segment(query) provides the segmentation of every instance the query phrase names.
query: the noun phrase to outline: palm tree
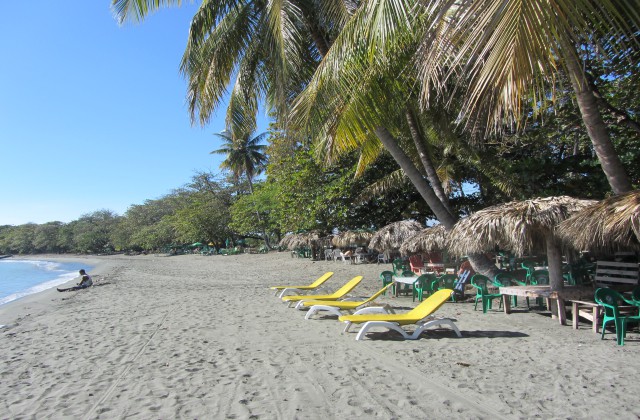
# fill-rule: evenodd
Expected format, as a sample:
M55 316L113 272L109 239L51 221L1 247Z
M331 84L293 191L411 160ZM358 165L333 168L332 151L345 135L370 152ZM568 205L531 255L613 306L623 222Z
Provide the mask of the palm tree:
M321 57L328 51L330 44L355 8L356 0L328 0L310 2L302 0L260 1L229 0L224 2L216 1L203 1L191 22L188 41L180 68L188 80L187 100L192 120L205 125L232 85L230 103L237 99L247 106L256 106L259 98L265 100L269 112L274 111L278 117L284 118L288 109L287 105L308 81ZM119 22L143 20L150 13L166 6L180 5L181 0L112 0L112 9ZM230 107L227 114L227 124L233 117Z
M446 94L446 83L453 80L467 87L462 112L471 124L488 127L486 131L499 131L506 119L518 123L527 116L522 105L533 102L533 107L545 108L549 103L549 89L553 94L559 70L568 74L583 121L603 170L613 191L617 194L631 190L631 182L615 150L584 69L585 65L581 57L590 45L596 45L595 51L604 51L606 46L617 55L631 57L630 52L637 51L638 44L633 40L640 23L639 2L623 0L489 0L456 2L445 0L430 1L428 13L437 12L431 20L433 30L425 35L416 59L422 90L423 105L427 106L434 89L438 94Z
M267 146L259 143L266 137L268 133L262 133L252 138L252 131L242 130L246 127L241 126L232 126L232 130L227 130L221 133L214 133L224 141L223 147L213 151L210 154L225 154L226 158L220 165L221 168L231 171L237 184L242 176L245 175L248 181L250 194L253 194L253 178L262 172L265 167L267 161L267 157L264 153ZM256 211L257 222L260 227L265 245L269 248L269 240L261 217L259 211Z
M253 182L254 176L258 175L263 171L267 161L267 157L265 153L267 145L260 144L266 137L268 133L262 133L252 138L250 133L241 133L237 137L231 130L214 134L224 140L223 146L219 149L212 151L211 154L222 154L226 155L226 159L221 163L220 168L228 170L232 173L236 182L245 174L249 185L249 190L252 195L253 192Z

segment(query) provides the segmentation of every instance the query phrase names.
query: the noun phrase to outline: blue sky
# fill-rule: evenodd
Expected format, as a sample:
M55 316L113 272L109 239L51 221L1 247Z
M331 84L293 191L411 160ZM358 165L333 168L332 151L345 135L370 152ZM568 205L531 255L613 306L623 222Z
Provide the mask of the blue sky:
M186 82L179 72L179 64L186 42L190 20L199 5L186 2L182 7L164 9L150 16L142 23L119 26L111 13L109 0L73 0L61 3L48 0L4 2L0 17L0 116L0 226L55 221L69 222L95 210L108 209L122 215L129 206L159 197L188 182L197 170L218 172L222 156L208 154L219 147L219 139L212 134L224 130L224 106L220 108L208 126L191 125L185 102ZM258 132L267 131L266 118L260 117Z

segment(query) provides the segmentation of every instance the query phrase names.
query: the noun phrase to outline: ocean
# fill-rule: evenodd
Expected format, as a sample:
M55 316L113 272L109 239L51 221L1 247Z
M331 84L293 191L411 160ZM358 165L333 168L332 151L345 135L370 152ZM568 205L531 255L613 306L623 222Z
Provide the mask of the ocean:
M7 303L25 296L58 286L71 280L79 276L78 270L84 268L89 274L92 267L82 263L68 262L63 263L43 260L15 260L10 259L0 259L0 305Z

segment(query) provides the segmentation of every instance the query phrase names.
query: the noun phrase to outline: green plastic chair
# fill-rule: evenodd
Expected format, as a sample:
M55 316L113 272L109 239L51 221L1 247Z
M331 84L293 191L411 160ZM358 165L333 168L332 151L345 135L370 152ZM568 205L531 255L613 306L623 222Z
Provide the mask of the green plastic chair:
M436 278L433 274L425 274L418 276L413 285L413 302L417 297L420 302L422 301L426 292L427 297L433 291L431 286L433 282Z
M401 259L396 259L392 261L392 263L394 275L400 275L405 269L405 264L403 260Z
M532 285L548 285L549 283L549 275L548 270L536 270L531 273L530 279L532 279L530 281Z
M502 272L497 274L496 274L492 282L496 287L506 287L514 285L525 285L513 278L509 273ZM517 296L513 295L512 298L512 304L514 307L517 306ZM527 307L529 307L529 298L526 297ZM502 300L501 303L502 305Z
M525 261L521 262L521 267L527 270L526 280L527 284L532 284L531 281L531 276L534 270L534 263L531 261Z
M446 274L439 277L439 283L438 290L444 289L448 289L455 290L456 282L457 284L458 279L457 275L453 274ZM451 299L454 303L456 300L456 293L451 293Z
M394 273L391 271L386 270L388 271L385 271L381 272L379 276L383 283L383 287L384 287L389 284L394 283L393 278ZM392 287L393 294L395 295L395 283ZM386 295L386 289L384 293L382 294Z
M477 310L477 306L478 300L481 300L482 302L483 313L487 313L487 309L492 309L492 301L496 298L500 299L503 296L500 294L490 294L486 285L491 283L490 278L480 274L476 274L472 277L471 282L472 286L476 289L476 294L475 301L474 310Z
M623 346L626 333L627 323L630 321L640 321L640 315L621 315L618 307L619 303L631 303L615 290L607 288L598 288L595 293L595 301L604 307L601 339L603 339L606 332L606 323L613 321L614 323L618 345Z

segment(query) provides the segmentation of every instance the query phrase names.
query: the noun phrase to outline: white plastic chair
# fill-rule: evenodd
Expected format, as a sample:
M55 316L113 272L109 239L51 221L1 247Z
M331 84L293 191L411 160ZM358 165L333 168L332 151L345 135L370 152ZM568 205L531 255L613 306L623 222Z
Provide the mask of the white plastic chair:
M388 263L388 259L386 255L387 254L381 253L383 254L378 254L377 262L378 264L383 263Z
M333 258L333 250L329 249L325 249L324 253L325 255L325 260L328 261L332 260Z

